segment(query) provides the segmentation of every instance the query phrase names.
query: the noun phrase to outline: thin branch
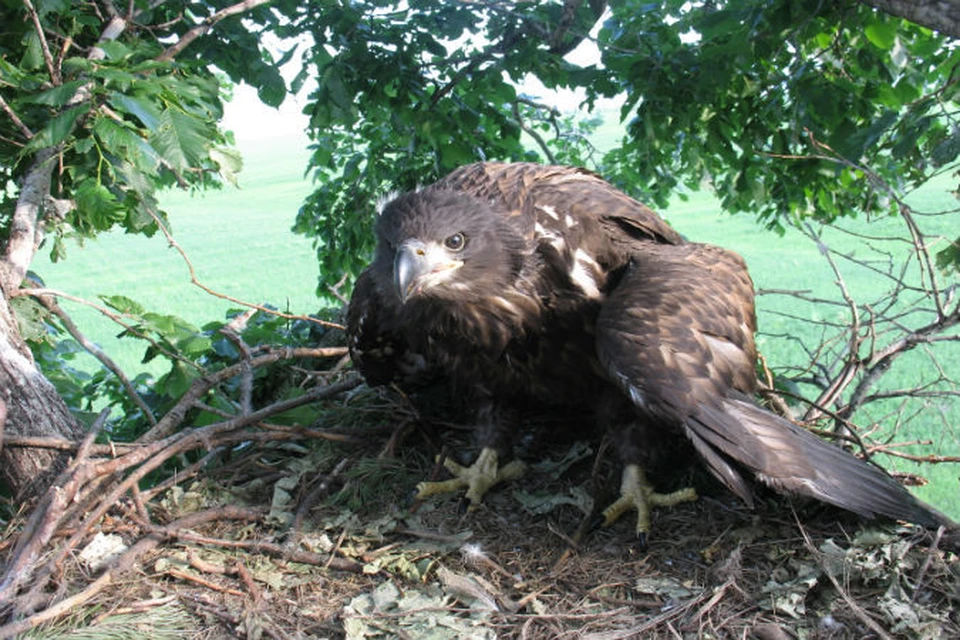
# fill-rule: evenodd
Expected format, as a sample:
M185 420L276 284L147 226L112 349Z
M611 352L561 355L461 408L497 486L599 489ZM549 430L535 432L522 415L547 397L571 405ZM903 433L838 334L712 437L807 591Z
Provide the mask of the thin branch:
M5 601L16 591L19 586L30 579L32 566L41 550L53 536L59 515L67 505L71 503L88 478L86 463L86 459L94 440L106 422L109 411L104 409L98 417L81 443L73 460L52 484L40 505L35 510L19 535L17 545L9 558L6 570L0 583L0 602Z
M818 563L821 569L854 615L858 618L882 640L893 640L891 636L871 617L865 612L843 587L833 573L829 565L824 559L822 553L817 549L803 525L794 513L796 524L803 537L806 546L809 552Z
M259 512L232 506L227 506L188 515L164 527L155 527L150 534L139 540L120 556L103 574L81 591L37 613L0 627L0 638L14 637L32 629L41 624L55 619L72 611L89 601L98 594L107 586L129 571L140 557L157 546L165 539L177 536L181 530L194 528L203 523L222 519L253 520L261 518Z
M52 296L34 296L45 308L58 317L66 330L85 350L93 356L120 381L129 398L134 402L151 425L155 425L157 421L152 411L134 387L130 380L119 366L98 346L92 342L83 334L65 311L58 305Z
M26 288L15 291L11 297L22 295L27 295L36 297L51 296L68 300L92 308L120 326L128 333L148 342L151 346L169 359L179 361L200 371L200 368L194 362L166 349L163 345L146 334L137 330L135 326L124 321L123 316L114 312L103 306L79 297L55 289L35 287L37 288Z
M849 340L846 351L847 356L841 371L834 379L832 384L822 393L813 406L829 406L835 403L837 399L854 379L860 368L859 353L861 341L860 332L860 320L859 311L856 303L851 296L840 271L831 256L829 249L809 223L807 229L808 234L816 243L821 254L827 261L835 277L835 282L851 315L851 323L849 327ZM803 419L808 420L814 420L819 417L817 411L811 411Z
M23 4L27 10L41 46L44 60L53 85L59 87L62 83L62 79L58 69L55 65L49 47L38 13L30 0L23 0Z
M288 359L311 357L340 357L348 351L345 347L333 347L329 348L288 348L278 349L252 359L248 364L238 363L214 373L208 374L194 381L190 388L153 428L138 439L139 443L152 443L171 434L182 422L188 410L215 385L241 374L245 366L257 367ZM314 390L299 398L303 398L319 392ZM359 383L359 379L351 381L351 388ZM254 423L267 416L262 416L250 423ZM247 416L258 415L262 412L254 412ZM320 392L330 387L322 387Z
M19 117L0 94L0 107L7 115L17 128L19 128L24 137L28 140L32 139L35 134Z
M186 252L173 236L158 214L148 206L147 211L153 219L171 247L180 254L188 269L191 283L210 295L251 309L255 309L271 315L288 319L305 321L329 328L344 329L343 325L308 316L289 314L231 296L215 290L201 282L191 261Z
M544 153L547 159L550 164L557 164L556 158L541 135L533 128L526 124L519 110L519 101L513 101L512 108L513 115L519 127L533 139Z
M194 41L211 30L216 24L226 18L247 12L272 0L243 0L243 1L220 10L184 34L177 43L169 47L157 57L157 61L169 61L173 59Z

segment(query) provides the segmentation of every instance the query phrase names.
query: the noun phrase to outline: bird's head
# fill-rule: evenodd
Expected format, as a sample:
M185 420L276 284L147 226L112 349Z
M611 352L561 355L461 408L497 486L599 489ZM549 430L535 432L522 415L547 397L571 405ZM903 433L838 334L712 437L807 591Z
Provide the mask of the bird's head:
M402 195L386 205L377 223L378 246L375 263L382 278L391 273L394 291L402 304L423 297L437 299L461 299L483 294L509 285L519 269L522 258L523 238L509 224L508 217L485 201L459 192L439 189L429 189Z

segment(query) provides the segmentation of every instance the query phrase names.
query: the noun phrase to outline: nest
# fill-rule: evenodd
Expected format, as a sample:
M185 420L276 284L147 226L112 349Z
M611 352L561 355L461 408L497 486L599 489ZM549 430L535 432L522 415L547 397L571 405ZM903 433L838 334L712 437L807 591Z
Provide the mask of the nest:
M408 499L417 482L437 473L438 442L459 443L468 434L442 425L427 428L399 394L369 390L346 377L313 388L301 402L322 403L321 420L310 428L269 426L264 409L228 419L219 424L170 432L125 447L80 443L69 466L42 500L7 524L0 551L5 573L0 588L1 638L29 632L29 637L280 638L697 638L960 638L960 618L954 608L960 593L960 567L950 535L897 524L865 523L823 505L796 504L772 495L751 511L708 480L701 500L655 511L650 549L640 549L628 518L596 532L586 526L605 487L616 486L614 466L606 463L602 442L541 438L525 480L493 489L477 510L461 514L456 495L412 505ZM170 463L191 453L190 463Z

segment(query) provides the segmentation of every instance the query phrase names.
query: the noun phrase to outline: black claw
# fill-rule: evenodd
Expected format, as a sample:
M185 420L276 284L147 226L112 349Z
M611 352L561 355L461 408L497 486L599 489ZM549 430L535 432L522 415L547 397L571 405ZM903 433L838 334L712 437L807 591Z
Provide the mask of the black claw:
M408 493L404 501L403 505L405 508L409 508L418 502L419 498L419 488L415 488L410 492Z
M458 504L457 511L459 515L465 515L470 509L473 505L472 501L468 497L464 497L459 500Z
M646 552L648 550L648 546L647 533L643 531L637 533L637 540L639 548L642 552Z
M589 526L589 530L592 532L596 531L604 526L606 522L606 518L603 513L601 513L594 516L591 520Z

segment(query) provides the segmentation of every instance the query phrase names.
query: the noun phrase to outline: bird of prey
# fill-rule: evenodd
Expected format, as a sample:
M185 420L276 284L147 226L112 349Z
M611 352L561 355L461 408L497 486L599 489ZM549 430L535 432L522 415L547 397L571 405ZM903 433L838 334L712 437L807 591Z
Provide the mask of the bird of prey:
M464 166L430 186L399 196L384 206L376 224L377 246L373 261L358 278L348 310L348 342L353 361L370 384L412 384L418 376L439 375L473 411L479 456L469 468L447 461L453 480L419 484L419 497L466 488L466 500L475 505L492 485L523 474L523 463L508 459L517 425L511 422L511 407L591 408L617 439L623 464L621 497L602 514L608 524L630 509L637 509L636 533L645 542L650 525L650 507L696 499L692 488L665 494L656 492L644 473L644 455L659 439L686 437L710 471L735 494L751 505L755 480L780 492L806 495L868 517L879 515L929 526L949 522L881 470L759 406L752 398L756 389L753 286L741 257L716 246L687 242L654 212L587 170L569 167L488 162Z

